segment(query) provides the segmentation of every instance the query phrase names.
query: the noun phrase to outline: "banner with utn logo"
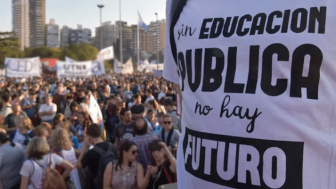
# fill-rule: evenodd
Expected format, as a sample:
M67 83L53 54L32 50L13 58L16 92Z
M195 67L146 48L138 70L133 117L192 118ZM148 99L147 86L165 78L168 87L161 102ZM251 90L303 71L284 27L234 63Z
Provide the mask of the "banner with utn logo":
M57 64L57 77L60 78L84 78L91 77L92 73L92 63L91 61L81 62L66 62L58 61Z
M92 65L91 66L92 70L90 71L92 71L92 75L98 76L103 75L105 74L105 70L104 61L103 59L97 60L99 59L92 61L90 61ZM78 63L74 60L68 57L65 57L65 62ZM80 63L82 62L78 62L79 63Z
M7 77L14 77L27 78L32 76L34 77L35 76L40 77L41 75L41 63L39 57L36 57L32 58L5 58L5 64L7 72Z

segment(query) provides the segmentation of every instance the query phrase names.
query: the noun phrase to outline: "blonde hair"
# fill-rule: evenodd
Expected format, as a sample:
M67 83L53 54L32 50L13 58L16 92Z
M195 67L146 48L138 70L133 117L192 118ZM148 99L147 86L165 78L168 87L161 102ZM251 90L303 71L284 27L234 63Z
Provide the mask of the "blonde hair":
M40 137L34 137L28 144L26 151L27 157L29 159L42 159L44 155L48 154L50 150L50 148L47 142L44 138Z
M33 126L30 118L28 117L21 116L20 119L20 121L23 121L23 126L24 124L25 129L30 130L34 129L33 128Z
M62 128L57 128L59 129L54 130L51 136L51 145L53 148L70 149L72 146L72 142L70 141L69 132Z

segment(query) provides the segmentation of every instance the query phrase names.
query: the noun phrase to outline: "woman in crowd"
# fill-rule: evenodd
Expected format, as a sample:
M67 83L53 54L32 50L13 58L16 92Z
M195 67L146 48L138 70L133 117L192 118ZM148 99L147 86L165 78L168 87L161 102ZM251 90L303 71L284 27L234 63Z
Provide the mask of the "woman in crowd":
M0 132L0 188L3 189L19 189L20 187L20 175L19 173L23 163L25 159L25 154L24 150L21 146L14 143L10 141L6 134L4 132Z
M79 123L76 127L77 138L79 143L79 149L83 149L84 138L84 134L86 130L86 129L92 122L91 118L88 112L82 112L78 114L78 121Z
M173 183L177 182L176 177L176 161L174 157L168 148L165 143L159 140L156 140L149 144L149 149L154 160L155 161L154 166L156 167L155 172L155 173L151 175L149 184L147 188L148 189L158 189L161 185Z
M72 102L70 106L71 114L70 120L72 124L73 125L75 125L75 127L78 123L78 116L80 112L79 111L79 104L77 102L73 102L73 104Z
M119 155L117 161L108 164L105 170L103 188L106 189L145 189L149 182L150 174L154 173L154 168L150 166L146 174L144 174L144 170L141 164L140 164L135 161L138 152L136 143L129 141L125 141L127 142L122 143L119 150Z
M64 129L68 132L69 138L72 143L72 146L76 149L78 149L79 145L78 139L70 130L70 122L66 121L64 122L60 122L62 123L57 124L55 129L63 128Z
M159 105L156 100L151 100L147 102L146 107L147 107L147 111L151 110L154 111L156 117L158 113L162 111L160 106Z
M121 107L118 105L114 105L116 104L109 103L106 112L107 118L105 124L105 128L107 133L107 137L111 143L114 143L115 139L115 129L116 125L120 122L120 115Z
M72 164L72 166L75 166L77 162L76 152L75 151L70 140L69 139L69 132L62 128L58 128L52 133L51 140L51 145L54 150L53 151L53 152ZM77 189L81 189L81 186L79 177L77 169L74 168L71 172L70 174L70 178L66 178L65 180L67 185L69 186L73 185ZM56 166L56 171L57 169L61 175L66 170L61 166Z
M154 133L156 130L156 129L159 125L155 116L155 114L153 110L151 108L147 113L147 118L148 128L150 132L154 134Z
M52 128L55 129L56 125L62 122L65 122L66 120L65 116L61 113L57 113L53 119Z
M62 175L63 178L67 178L72 170L73 169L73 165L59 156L53 153L49 153L50 148L47 142L44 138L40 137L34 137L30 142L27 147L26 154L28 158L24 163L22 167L20 172L21 176L21 189L27 189L42 188L43 182L45 178L46 174L46 170L49 166L51 169L55 169L56 165L62 166L65 170Z
M34 131L34 136L42 137L46 140L48 141L49 140L49 136L50 136L47 130L41 125L40 125L36 127L35 126L33 133Z
M29 142L33 137L33 133L32 131L33 127L30 118L22 116L19 119L18 126L17 124L17 129L13 131L9 134L10 139L15 143L19 143L25 150Z

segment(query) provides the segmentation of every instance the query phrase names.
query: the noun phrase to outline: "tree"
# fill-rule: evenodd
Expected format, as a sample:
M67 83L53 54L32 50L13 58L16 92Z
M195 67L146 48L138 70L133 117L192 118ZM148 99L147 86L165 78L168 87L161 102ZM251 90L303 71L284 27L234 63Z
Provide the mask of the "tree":
M81 61L94 60L97 58L98 50L97 48L93 47L86 43L82 43L79 45L73 43L68 46L70 47L66 47L61 50L62 54L60 59L65 59L65 55L66 56L73 59L77 61Z
M4 65L4 62L6 57L16 58L23 57L23 53L20 47L19 39L13 36L15 35L11 32L0 32L0 65Z
M58 49L60 48L50 48L43 46L44 47L30 48L26 48L25 51L25 57L32 57L49 58L56 58L60 59L61 57L61 50Z

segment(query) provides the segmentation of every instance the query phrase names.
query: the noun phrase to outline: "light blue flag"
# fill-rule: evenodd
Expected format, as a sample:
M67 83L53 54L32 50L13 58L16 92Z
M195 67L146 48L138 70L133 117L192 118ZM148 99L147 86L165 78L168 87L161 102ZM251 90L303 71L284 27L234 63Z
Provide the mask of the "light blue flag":
M138 23L139 27L143 27L144 28L147 33L149 30L148 26L145 24L141 17L140 13L138 11Z

